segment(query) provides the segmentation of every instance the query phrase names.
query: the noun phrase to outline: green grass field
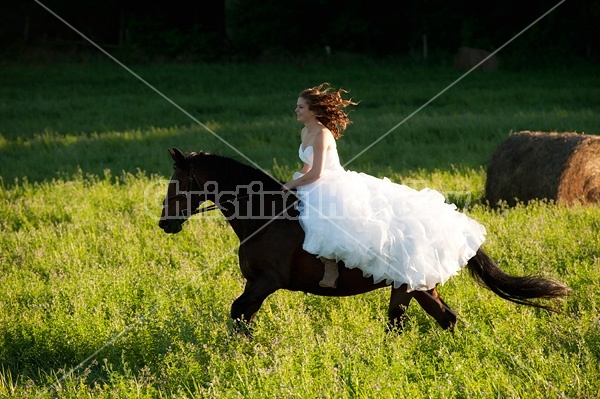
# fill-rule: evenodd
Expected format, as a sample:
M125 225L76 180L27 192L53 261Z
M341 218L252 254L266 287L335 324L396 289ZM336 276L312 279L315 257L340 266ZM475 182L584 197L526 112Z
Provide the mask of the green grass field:
M0 398L395 398L592 398L600 396L600 206L560 206L542 201L493 211L482 203L487 163L494 149L514 131L573 131L600 135L600 74L596 66L534 70L518 69L470 74L416 114L411 114L462 75L448 68L407 66L401 63L334 59L315 65L269 64L138 65L130 68L181 108L181 110L119 66L108 61L92 65L0 66L0 373ZM190 220L179 235L166 235L156 225L172 164L166 149L175 146L185 151L206 150L241 159L244 154L277 178L286 179L301 166L297 156L300 127L293 114L299 91L324 81L347 88L359 105L350 113L354 122L338 144L342 162L350 160L380 138L384 137L345 167L420 188L435 187L489 230L485 250L510 274L539 274L560 280L573 288L570 297L556 304L565 313L554 314L509 303L477 285L466 272L440 287L440 293L460 317L455 333L445 332L414 302L409 309L410 320L402 335L385 332L389 288L350 298L327 298L281 290L268 298L255 319L255 335L252 341L230 333L229 308L245 284L237 265L237 239L226 222L215 214Z

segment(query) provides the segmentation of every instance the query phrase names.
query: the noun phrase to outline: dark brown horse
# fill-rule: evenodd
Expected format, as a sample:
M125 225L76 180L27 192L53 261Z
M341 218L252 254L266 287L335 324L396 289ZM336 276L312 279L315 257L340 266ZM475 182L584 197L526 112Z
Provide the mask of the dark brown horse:
M336 288L323 288L319 284L324 272L323 263L315 256L302 249L304 233L299 223L294 205L297 199L293 194L282 192L282 182L276 180L259 170L230 158L206 153L192 153L185 156L178 148L168 150L174 161L174 172L167 190L159 226L167 233L178 233L182 228L182 224L206 201L211 201L214 206L200 209L220 209L240 240L239 252L239 265L246 282L244 292L232 304L231 317L240 331L248 332L249 323L269 295L280 289L284 289L326 296L350 296L365 293L388 285L384 282L375 284L372 278L365 278L360 269L348 269L339 262L339 276ZM475 256L468 261L467 267L475 280L504 299L520 304L554 310L550 307L531 300L538 298L554 298L566 296L569 290L565 285L545 278L531 276L515 277L504 273L486 254L483 250L479 249ZM398 288L392 288L388 311L389 327L393 329L401 329L407 308L412 298L445 329L452 330L457 320L455 313L445 304L435 288L425 291L407 291L407 286L403 285Z

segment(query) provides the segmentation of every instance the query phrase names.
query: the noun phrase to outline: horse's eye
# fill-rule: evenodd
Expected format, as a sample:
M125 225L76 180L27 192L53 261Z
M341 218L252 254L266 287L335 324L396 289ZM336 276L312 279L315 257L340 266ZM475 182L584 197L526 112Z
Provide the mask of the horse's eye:
M177 164L174 164L173 167L173 169L177 169Z

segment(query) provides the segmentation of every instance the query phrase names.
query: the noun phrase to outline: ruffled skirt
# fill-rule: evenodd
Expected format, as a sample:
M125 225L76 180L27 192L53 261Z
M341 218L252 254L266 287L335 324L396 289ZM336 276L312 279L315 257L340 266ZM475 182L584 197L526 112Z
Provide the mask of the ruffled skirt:
M372 277L375 283L383 281L396 287L407 284L409 290L428 290L456 275L484 242L486 231L482 225L457 210L455 205L446 203L443 195L432 189L417 190L391 182L388 178L380 179L366 174L343 170L327 171L315 183L298 187L300 222L305 234L303 249L318 256L343 261L347 268L359 268L365 277Z

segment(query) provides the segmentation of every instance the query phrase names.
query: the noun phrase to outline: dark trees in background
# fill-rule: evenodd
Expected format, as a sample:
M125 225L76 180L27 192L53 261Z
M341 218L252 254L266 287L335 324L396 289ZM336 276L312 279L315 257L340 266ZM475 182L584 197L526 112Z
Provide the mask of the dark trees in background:
M193 57L207 59L215 58L223 55L226 47L225 16L225 1L215 1L163 0L158 1L124 0L41 0L39 1L91 40L106 49L120 49L140 59ZM0 43L5 53L17 52L23 48L44 48L59 51L75 52L91 48L88 42L44 8L32 0L4 0L5 4L0 6Z
M108 49L141 61L150 61L158 59L199 60L234 59L271 56L292 56L302 54L324 54L327 47L330 51L385 56L422 55L425 41L430 53L453 54L460 46L475 47L490 51L496 49L555 5L557 1L539 0L471 3L463 1L431 0L390 2L349 0L305 0L298 2L275 0L174 0L153 2L136 0L39 0L96 43ZM600 0L575 1L568 0L517 39L507 50L518 56L545 55L549 57L576 57L596 60L600 55ZM0 11L0 56L18 56L24 49L33 48L74 53L89 50L91 45L33 0L3 0Z

